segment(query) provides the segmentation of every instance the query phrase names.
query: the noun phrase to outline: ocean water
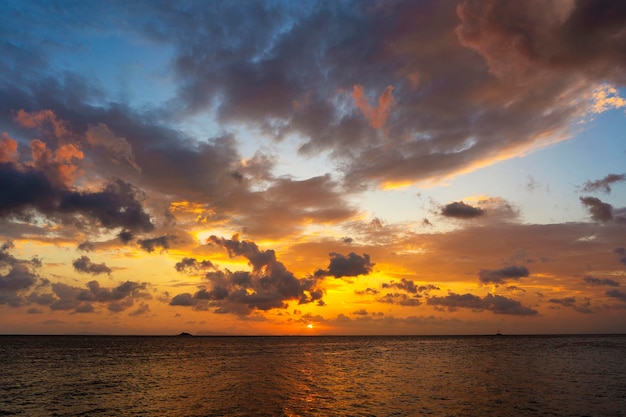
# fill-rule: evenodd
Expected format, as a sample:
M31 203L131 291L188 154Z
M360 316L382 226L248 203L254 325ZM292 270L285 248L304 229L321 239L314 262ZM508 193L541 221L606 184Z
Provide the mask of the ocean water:
M0 415L34 416L435 416L626 416L626 336L599 336L324 337L137 337L63 336L0 336Z

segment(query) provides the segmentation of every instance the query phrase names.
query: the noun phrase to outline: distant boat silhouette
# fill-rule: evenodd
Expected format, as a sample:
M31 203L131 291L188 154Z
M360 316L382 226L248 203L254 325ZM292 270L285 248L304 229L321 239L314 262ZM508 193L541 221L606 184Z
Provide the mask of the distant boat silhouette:
M189 333L185 332L182 332L178 335L176 336L181 337L192 337L193 335Z
M502 336L502 335L499 330L498 330L496 334L494 335L498 336Z

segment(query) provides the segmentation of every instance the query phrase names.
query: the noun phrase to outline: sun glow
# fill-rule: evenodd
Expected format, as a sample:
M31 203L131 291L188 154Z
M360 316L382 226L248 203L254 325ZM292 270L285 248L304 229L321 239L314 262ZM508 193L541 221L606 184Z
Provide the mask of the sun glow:
M307 328L309 329L313 329L313 327L314 327L312 323L308 323L310 324L307 324Z

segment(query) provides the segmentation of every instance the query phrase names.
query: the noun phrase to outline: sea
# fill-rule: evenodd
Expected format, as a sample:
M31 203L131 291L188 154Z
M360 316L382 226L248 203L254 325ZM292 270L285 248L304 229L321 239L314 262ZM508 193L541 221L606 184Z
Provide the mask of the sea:
M388 336L238 337L30 336L0 336L0 416L404 416L626 416L626 335L526 336Z

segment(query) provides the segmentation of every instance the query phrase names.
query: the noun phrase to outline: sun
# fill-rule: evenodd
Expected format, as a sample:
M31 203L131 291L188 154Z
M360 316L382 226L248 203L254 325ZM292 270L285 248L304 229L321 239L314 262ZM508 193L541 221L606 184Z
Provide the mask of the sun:
M312 323L308 323L310 324L307 324L307 328L309 329L313 329L313 327L314 327Z

